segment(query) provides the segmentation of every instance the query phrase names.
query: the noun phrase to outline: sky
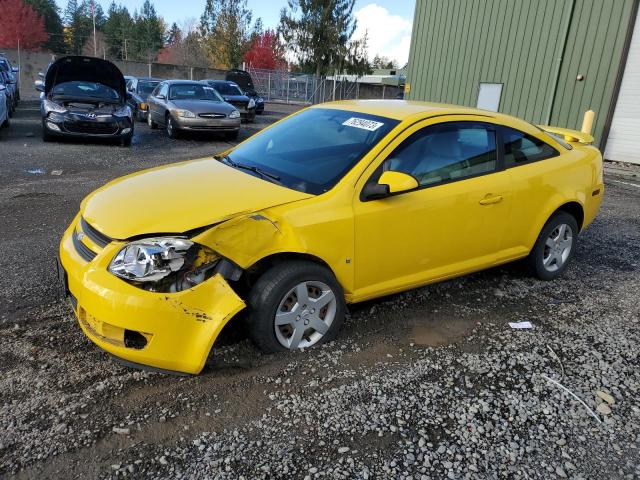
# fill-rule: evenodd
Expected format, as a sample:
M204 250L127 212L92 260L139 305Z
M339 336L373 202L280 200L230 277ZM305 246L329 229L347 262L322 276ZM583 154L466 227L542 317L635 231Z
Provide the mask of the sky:
M360 38L366 30L368 34L369 55L371 59L377 54L394 59L402 66L406 63L408 56L415 0L356 0L354 11L358 24L355 37ZM180 26L184 20L191 18L199 18L204 10L205 0L153 0L157 12L169 24L175 22ZM266 28L275 28L279 21L279 14L282 7L286 6L288 0L248 0L248 8L253 11L254 18L261 17ZM139 8L145 0L116 0L117 3L125 4L131 12ZM96 0L106 12L112 0ZM63 12L66 6L67 0L55 0Z

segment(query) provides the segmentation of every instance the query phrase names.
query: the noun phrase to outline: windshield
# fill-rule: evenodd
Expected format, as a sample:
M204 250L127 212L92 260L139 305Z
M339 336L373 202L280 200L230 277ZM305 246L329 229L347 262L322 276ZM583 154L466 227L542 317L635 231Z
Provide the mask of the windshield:
M240 145L228 155L234 163L256 167L270 174L278 177L283 185L292 189L313 194L320 194L330 189L375 145L399 122L388 118L343 110L312 108L295 115Z
M99 83L82 81L70 81L55 85L52 91L52 96L76 97L97 98L106 101L118 101L120 98L118 92L111 88Z
M214 88L222 95L236 96L237 95L244 95L240 88L236 85L224 83L214 83Z
M217 94L213 88L201 85L202 84L178 84L170 87L169 94L169 100L202 100L223 101L221 97Z
M143 82L139 81L137 85L137 93L147 96L150 95L155 88L159 83L158 81L152 82L146 82L148 81Z

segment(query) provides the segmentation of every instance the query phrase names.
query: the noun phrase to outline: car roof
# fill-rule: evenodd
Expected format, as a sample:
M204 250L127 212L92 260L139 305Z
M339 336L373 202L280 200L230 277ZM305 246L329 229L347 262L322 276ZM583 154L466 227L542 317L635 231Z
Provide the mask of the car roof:
M390 100L344 100L314 105L310 108L331 108L368 114L395 119L401 121L416 116L425 118L443 115L473 115L489 117L496 120L500 123L507 123L524 130L536 129L533 125L523 120L508 115L495 112L457 105L427 102L389 99Z
M167 80L159 80L166 83L167 83L171 85L184 84L198 84L199 86L200 82L199 81L191 80L182 80L171 79Z
M213 79L209 80L204 80L204 81L212 83L221 84L227 84L235 86L237 86L239 85L235 82L227 80L222 80Z
M138 80L152 81L156 81L160 82L163 81L163 80L159 78L149 77L132 77Z

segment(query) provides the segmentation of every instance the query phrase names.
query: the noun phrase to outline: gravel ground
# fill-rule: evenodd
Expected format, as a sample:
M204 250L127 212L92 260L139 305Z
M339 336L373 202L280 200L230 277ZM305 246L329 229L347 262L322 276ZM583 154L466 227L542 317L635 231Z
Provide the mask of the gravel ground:
M259 354L236 327L227 329L200 377L179 377L139 371L121 366L84 338L67 305L56 298L53 260L57 241L84 195L109 179L148 166L211 154L226 144L208 139L185 139L174 142L140 124L132 149L96 144L41 144L36 113L26 105L20 110L11 130L0 133L3 169L0 173L0 215L4 240L0 284L0 475L22 478L353 478L599 478L640 478L640 327L640 182L632 178L609 175L605 200L598 220L581 235L575 260L562 280L545 284L525 276L519 265L510 265L352 307L343 331L336 341L317 350L273 355ZM535 326L532 330L511 330L507 322L528 320ZM270 108L255 129L283 115ZM44 174L26 173L40 167Z

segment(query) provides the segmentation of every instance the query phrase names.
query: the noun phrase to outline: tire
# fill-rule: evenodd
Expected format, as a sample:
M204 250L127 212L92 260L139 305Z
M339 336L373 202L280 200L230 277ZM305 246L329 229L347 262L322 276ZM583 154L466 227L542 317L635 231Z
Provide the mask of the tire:
M225 138L229 140L235 140L237 139L239 135L239 131L235 131L233 132L229 132L225 134Z
M255 345L261 350L267 353L313 347L334 339L343 324L345 315L345 305L343 291L332 272L323 266L311 262L301 261L292 261L279 264L266 271L253 286L248 297L248 334ZM300 306L294 293L298 288L302 289L307 286L307 307ZM324 298L329 302L319 307L317 314L308 302L314 302L314 298ZM276 313L280 309L282 322L292 322L276 326ZM313 325L320 326L322 321L323 334L314 329Z
M49 142L53 140L53 137L50 133L49 135L43 120L42 125L42 140L45 142Z
M175 139L179 137L179 129L176 127L175 122L170 114L166 116L165 125L165 129L168 137L172 139Z
M121 146L126 147L130 147L132 143L132 139L133 135L129 135L127 136L122 138L120 141Z
M526 260L530 273L541 280L548 281L556 279L563 275L574 254L576 248L579 229L576 219L569 213L561 211L556 213L547 221Z
M157 123L153 121L151 115L149 111L147 118L147 123L150 129L154 130L158 128L158 127Z

